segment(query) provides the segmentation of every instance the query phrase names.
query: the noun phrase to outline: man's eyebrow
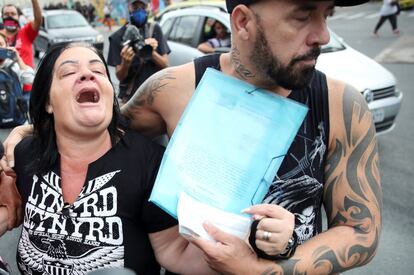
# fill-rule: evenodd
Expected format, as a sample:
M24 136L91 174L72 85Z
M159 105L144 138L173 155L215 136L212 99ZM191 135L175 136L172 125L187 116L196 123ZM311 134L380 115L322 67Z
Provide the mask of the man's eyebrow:
M295 11L312 11L317 9L317 5L316 3L308 2L302 2L296 9L295 7ZM329 9L333 11L335 6L333 2L328 8Z
M302 2L301 4L297 6L294 10L297 11L312 11L317 9L317 5L313 3L306 2Z

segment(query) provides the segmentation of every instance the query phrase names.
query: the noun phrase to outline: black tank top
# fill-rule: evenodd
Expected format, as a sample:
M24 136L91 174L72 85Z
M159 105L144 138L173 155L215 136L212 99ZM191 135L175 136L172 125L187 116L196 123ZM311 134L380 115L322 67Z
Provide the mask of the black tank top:
M304 242L322 231L322 222L321 211L324 180L324 170L327 153L327 149L329 133L329 116L328 93L327 83L325 75L319 71L315 71L314 75L311 82L307 87L300 90L293 90L288 97L289 98L308 106L309 111L283 161L271 186L264 200L265 203L277 204L287 209L296 215L296 225L295 230L300 244ZM202 56L194 60L196 85L198 84L207 67L212 67L220 71L220 54Z

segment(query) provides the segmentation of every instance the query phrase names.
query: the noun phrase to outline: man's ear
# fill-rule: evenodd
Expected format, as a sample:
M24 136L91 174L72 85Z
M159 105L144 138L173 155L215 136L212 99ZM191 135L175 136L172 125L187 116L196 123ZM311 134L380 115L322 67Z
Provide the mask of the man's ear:
M244 5L239 5L234 8L232 13L231 16L231 20L233 27L233 31L243 40L248 40L251 35L252 29L255 23L255 19L254 14L251 9Z

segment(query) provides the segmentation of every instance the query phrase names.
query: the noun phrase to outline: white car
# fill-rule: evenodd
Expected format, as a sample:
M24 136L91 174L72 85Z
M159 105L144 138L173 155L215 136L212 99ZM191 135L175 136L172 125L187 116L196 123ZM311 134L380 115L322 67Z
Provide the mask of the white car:
M331 31L331 41L322 48L322 52L317 61L317 69L331 77L345 82L357 88L364 96L372 113L377 133L382 134L391 131L395 125L395 120L401 105L403 93L396 88L396 79L388 70L372 59L355 50L345 43L336 34ZM218 20L230 31L229 15L226 11L224 2L207 2L208 4L189 5L172 7L157 18L168 41L171 52L169 56L170 65L174 66L186 63L204 54L196 49L198 45L214 35L210 27L213 20ZM218 48L217 52L227 52L230 48Z

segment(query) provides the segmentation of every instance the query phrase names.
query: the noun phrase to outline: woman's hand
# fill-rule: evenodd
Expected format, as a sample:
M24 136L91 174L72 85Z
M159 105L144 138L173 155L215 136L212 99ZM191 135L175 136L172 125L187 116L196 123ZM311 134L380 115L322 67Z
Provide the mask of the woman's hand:
M261 205L256 205L244 210L245 213L252 214L254 219L260 221L257 227L255 243L258 248L267 254L272 256L281 254L284 251L288 244L289 239L292 237L295 224L295 216L290 212L281 206L270 204L259 204Z

